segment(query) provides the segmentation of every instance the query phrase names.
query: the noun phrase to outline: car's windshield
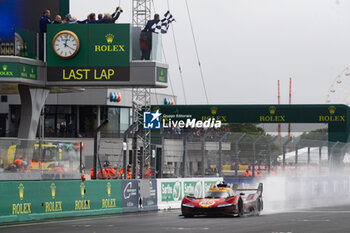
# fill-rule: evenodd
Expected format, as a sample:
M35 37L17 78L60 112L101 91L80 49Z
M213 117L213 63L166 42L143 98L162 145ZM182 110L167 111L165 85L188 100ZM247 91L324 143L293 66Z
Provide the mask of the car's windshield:
M208 191L205 196L205 198L225 198L229 197L229 195L227 191Z

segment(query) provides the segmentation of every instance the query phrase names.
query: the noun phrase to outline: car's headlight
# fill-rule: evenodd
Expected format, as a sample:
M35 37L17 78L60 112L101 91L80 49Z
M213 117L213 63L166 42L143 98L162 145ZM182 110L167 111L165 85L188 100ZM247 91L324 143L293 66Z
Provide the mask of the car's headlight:
M227 204L221 204L216 207L226 207L234 205L235 204L229 203L225 203Z
M183 206L192 208L196 207L194 205L185 203L181 205Z

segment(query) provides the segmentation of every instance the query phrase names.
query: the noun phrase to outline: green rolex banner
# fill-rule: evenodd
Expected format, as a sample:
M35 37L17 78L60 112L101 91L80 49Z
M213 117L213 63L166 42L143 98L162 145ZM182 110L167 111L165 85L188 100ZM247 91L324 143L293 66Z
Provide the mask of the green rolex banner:
M37 80L37 68L36 66L18 63L12 63L7 62L3 63L0 63L0 78L22 78L26 79Z

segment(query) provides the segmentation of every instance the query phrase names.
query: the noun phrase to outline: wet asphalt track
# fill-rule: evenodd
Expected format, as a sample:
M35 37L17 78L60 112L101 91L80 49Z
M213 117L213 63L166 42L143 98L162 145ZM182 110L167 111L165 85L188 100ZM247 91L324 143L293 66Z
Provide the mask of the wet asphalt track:
M0 232L13 233L23 232L30 233L55 233L59 232L68 233L78 232L91 233L107 233L111 232L134 233L158 233L201 232L230 233L234 232L245 233L336 233L346 233L350 232L350 205L347 206L319 208L281 213L264 213L260 216L256 217L198 217L187 219L179 216L180 212L179 210L110 215L53 220L42 222L35 222L0 226Z

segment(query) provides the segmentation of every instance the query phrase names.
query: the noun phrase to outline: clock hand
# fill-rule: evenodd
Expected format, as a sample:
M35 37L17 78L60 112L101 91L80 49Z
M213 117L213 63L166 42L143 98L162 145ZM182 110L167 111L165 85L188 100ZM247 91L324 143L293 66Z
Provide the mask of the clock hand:
M69 49L75 50L75 49L71 47L66 44L66 47L71 48Z
M64 43L64 46L67 47L68 46L67 43L68 39L66 39ZM63 38L63 40L64 40L64 39Z

